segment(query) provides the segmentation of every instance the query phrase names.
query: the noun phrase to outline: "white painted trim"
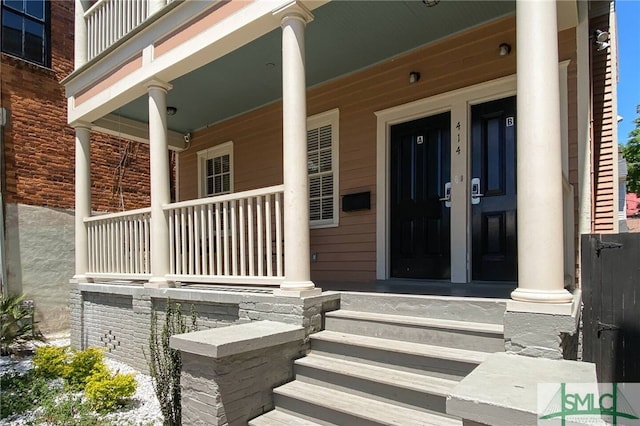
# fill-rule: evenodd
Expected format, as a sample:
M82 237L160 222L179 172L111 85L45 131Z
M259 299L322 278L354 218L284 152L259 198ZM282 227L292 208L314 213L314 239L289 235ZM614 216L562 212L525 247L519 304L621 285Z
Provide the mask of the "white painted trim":
M389 133L392 125L447 111L452 112L452 135L458 117L466 117L466 133L469 134L470 106L484 102L514 95L516 91L516 76L509 76L448 92L376 112L377 120L377 140L376 151L377 183L376 206L376 279L389 279L389 226L388 222L389 198L389 154L390 150ZM464 207L452 211L452 232L456 232L453 236L451 254L462 251L465 257L462 263L467 265L466 271L452 272L452 282L466 282L469 278L469 260L466 256L470 242L469 223L466 227L467 239L460 239L459 229L454 222L454 215L458 220L462 217L466 221L470 209L465 190L452 191L453 208L461 198L465 199ZM469 161L467 158L464 172L452 170L452 175L461 175L459 188L466 188L469 174ZM462 240L466 240L466 247L454 247L453 243L462 244ZM461 140L461 146L468 151L468 143ZM460 265L461 261L457 260L451 264ZM452 149L457 145L452 140Z
M568 180L569 174L569 163L568 130L568 67L570 63L570 60L560 62L559 67L559 78L560 100L560 118L561 140L562 162L562 169L563 177Z
M205 161L218 157L229 155L230 167L230 188L229 193L234 193L234 172L233 149L233 141L229 141L197 152L198 182L198 196L201 198L222 195L228 193L226 192L215 194L206 194L205 187L206 189L205 181Z
M124 117L114 114L107 114L107 115L93 122L91 126L93 131L99 132L113 136L135 141L142 143L149 144L149 127L147 123L142 122ZM186 148L185 140L183 135L175 131L167 130L168 145L170 150L181 151Z
M569 182L569 151L568 118L569 101L568 96L568 68L570 64L570 59L559 63L560 112L561 143L562 155L563 199L564 235L564 276L570 280L573 287L575 280L575 243L574 220L574 188Z
M180 155L176 155L174 156L175 160L175 201L180 201L180 160Z
M105 115L145 94L144 82L157 76L165 81L172 81L237 49L280 26L280 20L273 15L273 11L289 4L292 0L249 1L246 6L168 52L116 82L91 98L74 108L72 102L68 111L68 122L85 121L93 121ZM180 4L119 47L86 69L79 70L64 81L67 95L70 100L104 76L111 72L114 64L121 64L138 54L149 45L154 43L219 2L185 1ZM328 0L318 0L304 3L311 11L325 4Z
M268 277L240 276L205 275L185 275L169 274L165 277L168 281L179 282L193 282L217 284L255 285L261 285L278 286L285 278L281 276Z
M325 228L330 227L337 227L339 223L340 210L339 195L339 109L335 108L321 113L316 114L307 118L307 129L315 129L327 125L331 125L332 129L332 162L333 184L333 197L334 215L332 220L326 220L310 221L309 225L311 229Z

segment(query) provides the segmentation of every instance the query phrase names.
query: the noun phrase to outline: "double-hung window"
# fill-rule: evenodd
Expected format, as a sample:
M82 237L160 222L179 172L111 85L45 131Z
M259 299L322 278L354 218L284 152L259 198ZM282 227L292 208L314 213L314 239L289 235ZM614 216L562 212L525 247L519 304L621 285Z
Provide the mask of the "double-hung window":
M308 172L310 223L310 227L317 227L334 226L338 224L338 140L339 110L335 109L307 118L307 158Z
M199 197L205 197L224 194L233 192L233 142L228 142L199 152L198 153Z
M50 17L49 2L44 0L2 0L1 7L1 24L2 28L1 39L1 47L4 52L44 66L50 66L49 51Z

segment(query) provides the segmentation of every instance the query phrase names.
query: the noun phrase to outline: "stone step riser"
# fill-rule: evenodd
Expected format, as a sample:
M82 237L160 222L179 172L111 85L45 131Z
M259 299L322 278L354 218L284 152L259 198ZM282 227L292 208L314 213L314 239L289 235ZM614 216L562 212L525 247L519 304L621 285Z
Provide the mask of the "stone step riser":
M507 301L500 299L492 299L428 296L416 296L373 293L350 293L346 292L341 295L340 309L396 315L402 315L429 318L445 319L463 321L471 321L495 324L502 324Z
M442 395L437 395L377 382L374 377L367 379L358 378L338 373L312 368L308 366L296 365L294 369L297 380L351 393L363 396L372 397L381 401L394 403L421 411L446 413L446 397Z
M276 392L274 395L274 402L275 406L287 411L293 412L303 417L314 419L321 419L323 423L334 425L365 426L381 425L385 423L375 422L335 410L319 401L312 403L290 397L286 395L281 395Z
M362 320L358 319L334 317L325 317L325 330L382 338L463 349L467 349L488 352L504 352L504 338L503 334L441 328Z
M361 347L335 342L318 340L311 338L311 348L313 352L326 356L362 362L362 363L387 367L420 374L427 374L431 376L455 380L460 380L477 367L477 363L456 361L439 358L392 351L374 348Z

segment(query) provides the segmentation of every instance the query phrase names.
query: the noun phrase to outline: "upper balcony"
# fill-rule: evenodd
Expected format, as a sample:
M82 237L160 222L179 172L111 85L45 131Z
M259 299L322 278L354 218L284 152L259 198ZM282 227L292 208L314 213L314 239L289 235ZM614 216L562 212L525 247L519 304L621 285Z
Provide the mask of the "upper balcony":
M84 14L84 24L86 28L86 54L89 61L102 53L136 29L152 15L160 11L167 5L176 0L131 0L127 1L115 0L97 0Z

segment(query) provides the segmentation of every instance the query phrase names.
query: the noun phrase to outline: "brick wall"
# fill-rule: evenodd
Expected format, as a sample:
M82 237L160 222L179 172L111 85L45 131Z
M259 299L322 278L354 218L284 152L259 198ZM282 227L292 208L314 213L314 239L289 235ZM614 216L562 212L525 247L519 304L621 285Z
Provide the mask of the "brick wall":
M9 121L4 131L6 180L3 190L7 202L67 209L74 209L74 160L75 130L66 125L67 105L64 89L59 82L73 71L74 41L74 1L51 1L51 68L45 68L5 54L1 54L0 90L2 107L8 111ZM99 211L113 211L149 206L149 165L148 146L94 133L92 137L92 209Z
M219 291L204 291L185 289L153 289L134 286L95 284L72 284L70 291L70 304L71 346L80 349L95 346L107 349L107 356L129 365L143 372L148 372L143 350L147 351L153 310L157 313L158 331L162 330L166 301L168 297L173 302L180 303L187 322L191 305L195 309L198 319L198 329L202 330L263 320L275 321L304 327L307 335L322 330L322 313L339 308L339 294L317 296L303 299L276 297L269 293L262 293Z

